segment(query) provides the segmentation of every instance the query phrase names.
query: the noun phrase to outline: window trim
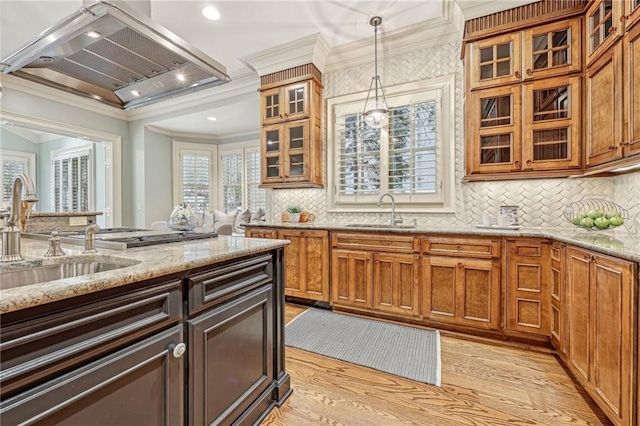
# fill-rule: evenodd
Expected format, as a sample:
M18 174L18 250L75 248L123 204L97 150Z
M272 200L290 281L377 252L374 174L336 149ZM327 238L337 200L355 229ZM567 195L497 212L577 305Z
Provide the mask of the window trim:
M218 146L212 144L185 142L172 140L172 156L173 206L177 205L183 202L182 160L182 151L191 151L206 152L210 157L210 165L209 172L210 176L209 191L209 200L208 204L210 208L218 198L218 186L215 181L218 176L217 168L218 164L217 158Z
M411 213L455 213L456 202L455 181L456 160L455 151L456 147L455 80L455 74L386 87L385 94L387 98L391 98L435 90L440 91L442 115L438 119L441 124L440 130L442 137L436 149L440 154L442 167L441 182L442 201L437 203L400 202L396 204L396 211ZM336 137L336 108L359 101L364 105L367 93L365 91L326 99L327 101L327 211L331 213L360 212L380 212L376 202L358 203L337 203L337 163L336 156L338 152ZM381 163L389 161L381 155Z
M36 186L36 195L38 190L37 183L37 172L36 153L31 153L27 152L10 150L4 149L0 149L0 168L2 168L2 163L5 158L12 160L19 161L24 160L26 163L27 173L32 180ZM0 170L0 176L3 176L3 170ZM4 200L0 200L0 204L5 201ZM36 210L35 205L33 210Z

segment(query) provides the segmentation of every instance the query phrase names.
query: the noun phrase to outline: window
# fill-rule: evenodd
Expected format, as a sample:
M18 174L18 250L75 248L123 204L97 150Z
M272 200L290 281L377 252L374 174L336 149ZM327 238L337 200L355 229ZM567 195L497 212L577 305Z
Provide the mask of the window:
M174 182L174 205L185 203L199 209L210 206L215 198L214 193L213 179L215 167L214 162L215 156L218 148L214 145L173 142Z
M393 194L400 211L452 211L455 200L454 188L455 150L453 102L453 75L441 78L391 87L386 92L390 115L388 125L380 129L373 129L365 124L362 113L365 97L360 94L330 99L328 105L332 138L328 145L330 164L329 180L333 191L329 194L331 211L372 211L382 193Z
M52 210L55 212L85 212L94 210L93 201L93 149L91 145L81 147L77 147L69 150L55 151L51 153L52 165Z
M252 212L256 211L260 208L266 210L266 190L258 187L260 183L260 150L259 146L251 146L253 147L235 148L221 148L221 153L220 157L221 165L221 203L225 211L248 209Z
M35 154L30 153L6 150L0 150L0 173L2 177L2 205L11 205L11 194L13 182L18 175L22 173L28 174L32 179L35 185L36 182L35 170Z

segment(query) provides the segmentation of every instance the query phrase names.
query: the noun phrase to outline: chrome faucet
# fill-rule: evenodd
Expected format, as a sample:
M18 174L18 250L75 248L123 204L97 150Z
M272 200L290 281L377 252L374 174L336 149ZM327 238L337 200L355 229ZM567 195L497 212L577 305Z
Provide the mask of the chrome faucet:
M396 217L395 206L395 201L394 197L390 194L388 193L384 193L380 198L377 204L379 208L384 197L388 196L391 200L391 213L390 222L391 226L395 226L395 225L403 222L403 218L399 217Z
M91 224L86 228L85 237L85 249L83 253L97 253L97 250L95 248L95 235L100 229L99 225L95 224Z
M34 183L30 177L24 173L17 176L13 182L12 189L11 210L10 215L2 231L2 257L0 257L0 262L11 262L23 260L20 248L20 239L21 235L20 224L22 209L22 201L29 203L33 203L38 201L36 196ZM25 197L21 199L23 187L25 187L26 192Z

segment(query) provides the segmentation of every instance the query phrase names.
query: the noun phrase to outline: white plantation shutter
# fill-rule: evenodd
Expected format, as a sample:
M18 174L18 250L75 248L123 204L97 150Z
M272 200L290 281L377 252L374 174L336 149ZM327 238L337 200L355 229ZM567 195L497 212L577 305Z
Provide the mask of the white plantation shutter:
M333 181L335 188L333 199L334 205L352 206L377 203L378 198L386 192L393 194L397 202L407 205L416 204L428 204L437 205L443 203L443 154L444 147L443 126L442 89L430 90L387 97L390 114L388 125L375 130L364 123L361 101L335 105L335 127L334 176ZM452 163L447 166L453 168L453 159L446 158Z
M181 160L182 196L181 202L197 208L204 208L210 204L212 168L212 154L208 151L200 151L184 149L180 153Z
M35 178L31 172L35 169L35 154L31 154L4 150L0 150L0 173L2 177L2 205L9 205L11 202L11 193L13 182L18 175L22 173L30 175L34 180Z
M93 210L93 202L91 192L93 185L93 175L92 171L93 157L93 150L91 146L86 146L79 149L68 150L64 151L57 151L52 153L52 191L53 189L52 200L53 203L52 210L56 212L84 212Z
M246 202L246 206L251 212L255 212L260 208L266 211L266 190L259 188L261 181L261 160L260 147L245 148L246 178L247 195Z
M266 209L266 190L257 187L261 184L260 167L260 151L259 147L247 147L249 148L229 149L221 149L221 178L222 204L226 212L248 209L252 212L256 211L260 208Z

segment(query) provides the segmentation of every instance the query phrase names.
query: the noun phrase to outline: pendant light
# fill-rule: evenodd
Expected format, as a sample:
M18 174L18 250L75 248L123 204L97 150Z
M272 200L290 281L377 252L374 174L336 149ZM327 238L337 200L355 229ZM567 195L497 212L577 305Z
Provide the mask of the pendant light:
M374 28L374 69L375 75L372 79L368 94L365 102L365 106L363 114L365 119L366 124L373 128L379 128L383 126L387 123L389 115L389 111L380 78L377 71L377 30L382 21L381 17L376 16L376 17L371 18L370 23ZM375 97L371 98L371 92L375 86ZM380 87L381 96L379 96L378 90Z

